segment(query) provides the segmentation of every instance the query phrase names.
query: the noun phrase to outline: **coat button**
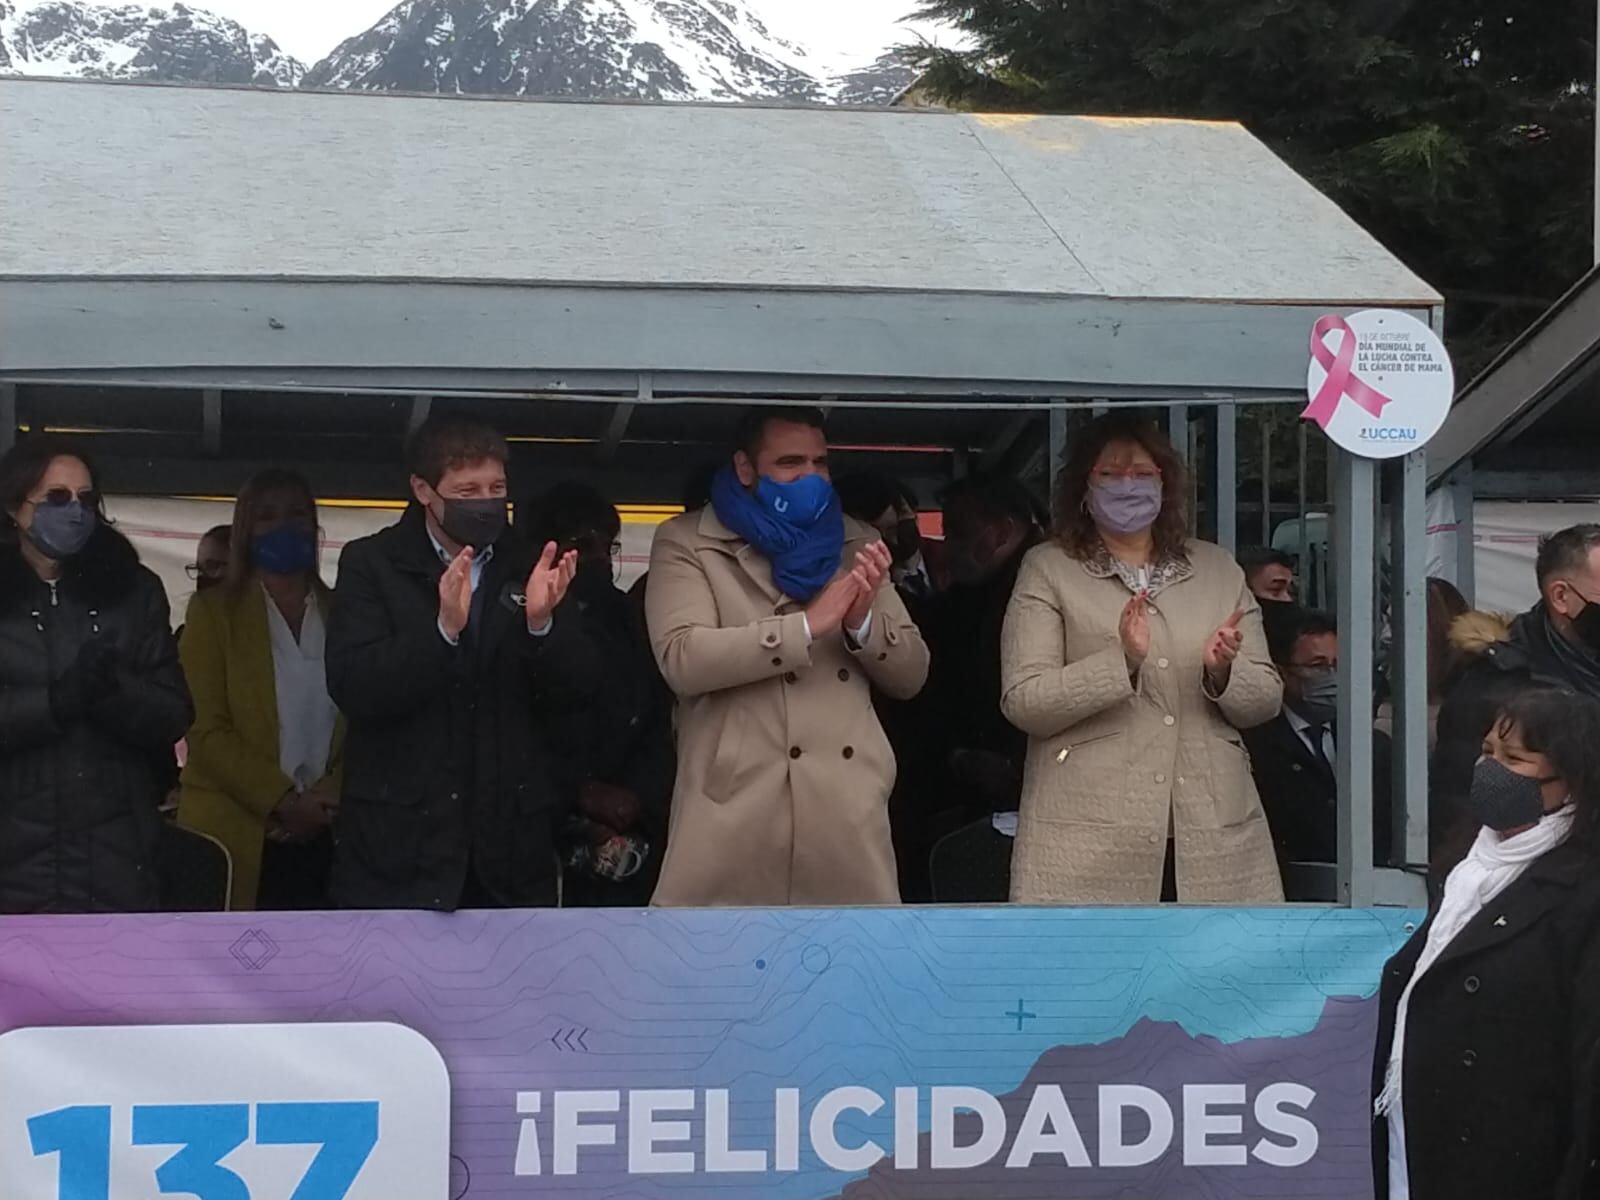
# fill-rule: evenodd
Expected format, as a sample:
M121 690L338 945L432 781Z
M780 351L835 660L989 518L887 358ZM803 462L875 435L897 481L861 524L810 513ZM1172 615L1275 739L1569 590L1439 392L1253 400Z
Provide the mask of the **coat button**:
M1164 670L1169 667L1169 661L1165 656L1157 659L1157 667Z
M842 755L846 760L853 758L854 752L853 747L847 746L842 749Z
M1154 776L1156 784L1162 784L1166 783L1166 777L1163 773L1159 773Z
M1469 1068L1474 1066L1477 1060L1477 1056L1474 1050L1468 1049L1462 1054L1462 1066Z
M1471 994L1475 994L1480 990L1481 982L1477 976L1469 976L1464 981L1463 986L1466 993Z
M1150 844L1159 844L1162 840L1161 834L1152 833L1148 835L1148 840Z
M1163 719L1163 725L1170 727L1175 725L1176 721L1175 717L1171 715L1166 715Z
M1473 1139L1470 1131L1463 1129L1459 1135L1459 1140L1461 1144L1466 1145L1471 1144Z
M850 678L849 670L841 668L838 673L838 677L841 682L848 682Z
M802 752L799 747L791 747L789 753L790 759L797 759L801 757Z
M798 680L798 674L792 671L785 674L784 677L785 682L789 684L796 684Z
M450 795L450 800L455 801L459 801L460 797L459 792L452 792Z
M779 666L783 665L783 661L781 657L774 657L771 661L773 666Z
M887 653L881 653L877 656L879 661L886 661L888 656Z

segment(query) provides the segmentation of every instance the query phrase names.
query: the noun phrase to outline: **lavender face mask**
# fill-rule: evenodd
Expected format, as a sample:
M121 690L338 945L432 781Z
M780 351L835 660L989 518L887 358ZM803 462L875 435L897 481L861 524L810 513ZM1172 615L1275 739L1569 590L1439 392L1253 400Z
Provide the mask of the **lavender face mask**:
M1089 484L1087 500L1088 511L1098 527L1113 534L1127 535L1149 528L1159 514L1163 498L1163 489L1159 478L1121 478Z

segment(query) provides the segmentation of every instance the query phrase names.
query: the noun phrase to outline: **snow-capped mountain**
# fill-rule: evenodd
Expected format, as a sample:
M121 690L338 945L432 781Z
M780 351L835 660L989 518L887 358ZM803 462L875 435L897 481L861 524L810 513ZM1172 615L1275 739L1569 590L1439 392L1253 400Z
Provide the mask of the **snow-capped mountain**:
M264 34L248 31L235 20L178 2L166 7L95 4L80 0L0 0L0 73L294 87L568 97L883 104L911 81L912 70L882 46L864 52L824 52L775 31L763 17L762 5L805 3L801 0L404 0L367 31L348 39L309 71Z
M882 102L910 80L910 68L885 60L842 66L836 61L817 59L806 47L772 32L748 0L405 0L369 30L344 42L306 75L305 86L456 93L685 100L774 100L812 102Z
M250 33L237 21L179 3L167 8L135 5L105 6L70 0L57 0L19 9L12 0L0 0L0 73L295 87L306 72L303 64L283 52L269 36Z

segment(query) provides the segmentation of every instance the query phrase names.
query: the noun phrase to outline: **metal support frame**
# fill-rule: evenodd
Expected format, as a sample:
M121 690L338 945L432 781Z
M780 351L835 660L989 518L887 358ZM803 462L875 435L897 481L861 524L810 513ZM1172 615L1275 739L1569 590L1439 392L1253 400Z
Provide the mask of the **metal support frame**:
M1336 576L1337 609L1341 629L1337 711L1338 853L1338 902L1349 906L1370 907L1376 900L1375 869L1372 860L1373 830L1372 764L1373 738L1371 699L1374 693L1374 624L1375 578L1361 566L1373 561L1375 534L1373 518L1377 471L1375 462L1334 449L1334 557L1341 567Z
M1212 497L1217 544L1233 554L1237 547L1237 410L1230 400L1217 404L1215 421L1216 431L1213 449L1215 486Z
M1187 403L1176 403L1168 406L1168 437L1179 456L1187 463L1189 459L1190 446L1189 429L1189 407Z
M1418 450L1386 465L1390 486L1390 579L1393 680L1391 699L1394 714L1393 797L1393 846L1406 864L1425 864L1428 860L1427 761L1427 706L1426 463L1426 454Z
M1455 526L1456 552L1456 573L1455 584L1468 604L1475 605L1476 597L1474 516L1475 512L1475 491L1472 465L1470 460L1452 474L1446 486L1450 494Z
M202 392L202 447L205 454L212 456L221 455L222 410L222 393L220 389L208 389Z
M605 432L598 448L597 457L602 464L608 464L614 461L637 405L647 405L653 401L653 377L648 373L641 373L639 377L636 400L632 402L621 402L614 407Z
M1003 425L980 450L980 463L985 471L991 470L1016 444L1028 430L1033 418L1027 413L1019 413Z
M18 423L16 384L0 382L0 454L10 450L16 442Z
M415 394L412 398L411 406L408 416L406 430L406 436L407 440L414 436L431 414L433 398L430 394Z
M1055 500L1055 489L1060 473L1060 465L1065 455L1068 440L1067 431L1067 409L1064 405L1050 410L1048 418L1048 433L1049 461L1047 471L1052 508Z
M1272 518L1272 461L1271 457L1272 443L1270 420L1262 419L1261 426L1261 526L1260 546L1270 547L1273 533Z

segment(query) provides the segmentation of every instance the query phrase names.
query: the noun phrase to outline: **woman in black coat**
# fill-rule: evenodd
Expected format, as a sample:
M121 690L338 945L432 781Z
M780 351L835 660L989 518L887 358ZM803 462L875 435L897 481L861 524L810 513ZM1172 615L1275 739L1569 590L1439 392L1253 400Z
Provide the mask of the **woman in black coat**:
M185 735L192 715L171 632L167 602L160 581L140 564L131 544L103 520L94 472L81 456L46 439L27 439L0 459L0 756L0 913L154 910L160 896L154 861L162 821L159 813L175 745Z
M1598 1200L1600 1194L1600 926L1600 706L1565 690L1533 689L1507 700L1486 736L1471 784L1470 803L1482 827L1467 857L1453 869L1427 923L1385 968L1374 1070L1374 1160L1378 1200Z

